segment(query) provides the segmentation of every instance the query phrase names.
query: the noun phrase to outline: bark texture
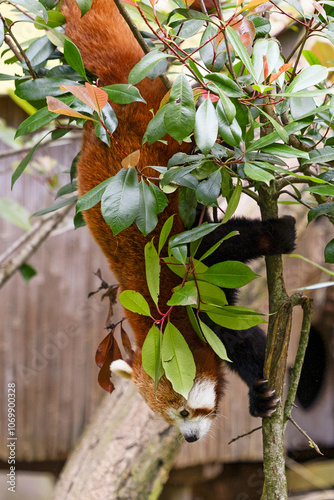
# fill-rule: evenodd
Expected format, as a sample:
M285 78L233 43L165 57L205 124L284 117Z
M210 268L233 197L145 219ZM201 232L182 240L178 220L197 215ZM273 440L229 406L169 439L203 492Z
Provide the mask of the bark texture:
M57 485L54 496L54 500L72 500L76 499L85 500L153 500L158 498L163 486L167 479L181 442L180 436L177 430L158 417L150 410L136 391L131 382L123 381L118 386L112 395L104 400L99 408L95 417L87 429L66 465Z

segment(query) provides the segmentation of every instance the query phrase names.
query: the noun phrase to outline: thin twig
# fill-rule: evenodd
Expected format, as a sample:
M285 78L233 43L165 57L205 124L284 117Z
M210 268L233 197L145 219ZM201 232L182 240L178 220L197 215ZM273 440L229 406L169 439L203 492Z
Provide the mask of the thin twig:
M306 437L310 444L316 451L319 455L323 455L323 454L318 446L313 440L297 423L290 415L288 418L288 419L300 432L304 437Z
M24 60L27 66L29 72L33 79L37 79L37 75L32 66L29 59L14 35L12 31L5 18L0 14L0 17L8 33L6 37L5 36L5 41L6 43L14 53L17 58L18 56L18 58L21 63L23 59ZM10 41L9 37L11 38L19 52L20 57L19 58L16 50L14 50L14 47L11 43L10 45Z
M230 441L227 443L230 444L242 438L252 434L253 433L263 428L260 426L253 429L248 432L238 436L234 438Z

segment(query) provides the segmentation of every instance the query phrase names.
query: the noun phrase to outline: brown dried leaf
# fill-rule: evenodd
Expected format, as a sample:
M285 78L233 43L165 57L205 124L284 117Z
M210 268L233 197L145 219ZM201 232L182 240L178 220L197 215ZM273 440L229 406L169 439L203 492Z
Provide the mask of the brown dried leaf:
M121 336L122 344L127 355L127 356L131 357L133 351L129 337L125 330L124 331L123 326L121 326Z
M283 64L279 69L277 73L271 75L269 79L269 82L270 84L275 80L283 73L292 67L292 63L286 63L288 64Z
M47 96L46 98L48 109L51 112L68 116L75 117L75 118L92 119L72 109L67 105L58 99L51 96Z
M85 82L85 86L88 92L90 98L94 104L94 108L99 114L106 104L107 104L108 100L108 94L102 89L90 84L87 82Z
M103 363L99 372L98 379L99 385L110 394L115 388L113 384L110 379L111 376L110 367L111 362L118 359L123 359L118 345L116 340L113 338L114 330L110 332L100 344L97 351L96 356L96 360L100 361L97 363L99 368L103 358Z
M137 150L131 153L122 160L121 164L124 169L132 168L133 167L137 166L140 159L140 150Z

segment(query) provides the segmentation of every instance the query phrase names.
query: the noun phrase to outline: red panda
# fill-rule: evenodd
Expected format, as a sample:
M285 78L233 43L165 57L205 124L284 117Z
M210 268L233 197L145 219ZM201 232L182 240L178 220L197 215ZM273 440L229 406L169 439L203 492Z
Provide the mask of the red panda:
M174 307L172 313L173 324L181 331L193 354L196 366L196 378L187 400L175 391L167 378L162 376L155 391L153 379L143 370L141 359L141 349L146 336L152 325L152 319L127 311L126 316L135 334L136 350L132 361L116 360L111 365L111 371L131 378L150 408L170 423L177 425L188 442L196 441L206 434L216 413L224 385L221 361L208 344L204 343L193 330L184 307ZM100 86L127 82L129 72L143 56L142 50L112 0L94 0L91 8L82 18L75 0L63 0L62 10L67 22L66 33L80 50L85 66L90 72L98 76ZM163 224L170 215L178 213L178 193L169 194L169 206L160 217L157 228L146 239L134 224L114 237L110 228L103 218L99 204L85 212L84 216L88 227L105 255L120 286L120 290L135 290L143 295L153 310L154 306L148 290L145 274L144 245L160 232ZM150 109L156 112L162 99L167 92L159 77L152 82L146 77L137 86L146 103L139 102L126 105L112 105L118 119L118 126L113 136L127 154L141 148L139 168L154 165L166 166L169 158L178 151L188 152L191 147L187 144L180 145L168 136L167 143L157 142L150 146L146 143L142 147L142 139L152 115ZM264 255L287 252L293 250L294 232L294 221L290 216L280 219L262 222L243 219L233 219L204 239L200 249L202 254L213 244L235 228L240 234L225 243L221 251L208 258L207 264L230 259L244 261ZM231 366L245 381L249 387L251 415L270 416L275 409L278 401L263 377L265 338L260 329L254 328L240 332L236 332L215 326L215 331L224 343L229 357L233 362ZM112 141L110 148L95 136L93 126L87 122L84 131L81 155L77 166L79 194L84 194L119 171L124 155ZM162 269L159 302L166 304L173 288L179 284L180 279L164 265ZM172 234L180 233L185 229L180 217L175 215ZM147 168L144 173L151 177L157 177L157 172ZM231 291L229 299L233 304L234 295Z

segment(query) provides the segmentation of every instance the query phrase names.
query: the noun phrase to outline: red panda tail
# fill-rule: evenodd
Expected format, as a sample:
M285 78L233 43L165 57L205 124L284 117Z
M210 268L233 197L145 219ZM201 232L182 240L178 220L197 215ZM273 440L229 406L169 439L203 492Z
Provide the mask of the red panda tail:
M131 68L143 57L143 52L112 0L94 0L91 9L82 17L78 6L75 0L63 0L61 9L66 19L66 33L69 37L78 47L83 59L86 68L101 79L102 86L116 83L127 83L127 78Z

